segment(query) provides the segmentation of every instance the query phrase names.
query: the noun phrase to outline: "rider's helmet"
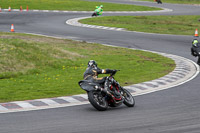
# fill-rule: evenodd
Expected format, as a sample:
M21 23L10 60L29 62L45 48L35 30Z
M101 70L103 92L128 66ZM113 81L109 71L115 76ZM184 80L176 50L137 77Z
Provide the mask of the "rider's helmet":
M198 45L198 41L199 40L195 39L193 41L193 46L197 47Z
M100 5L101 8L103 8L103 5Z
M92 60L91 59L88 63L88 67L97 67L97 65L96 61Z

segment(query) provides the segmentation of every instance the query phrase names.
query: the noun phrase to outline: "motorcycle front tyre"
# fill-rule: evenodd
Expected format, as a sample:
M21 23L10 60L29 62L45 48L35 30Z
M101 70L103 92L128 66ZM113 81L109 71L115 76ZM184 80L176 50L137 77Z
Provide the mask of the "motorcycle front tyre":
M135 102L134 98L128 90L124 89L125 97L124 95L125 98L123 103L128 107L134 107L135 106Z
M101 92L94 90L93 91L89 91L88 94L88 99L90 103L91 103L93 107L97 109L99 111L103 111L107 110L108 106L108 102L104 99L106 98L102 96Z
M97 13L93 13L92 16L93 18L93 16L97 16Z

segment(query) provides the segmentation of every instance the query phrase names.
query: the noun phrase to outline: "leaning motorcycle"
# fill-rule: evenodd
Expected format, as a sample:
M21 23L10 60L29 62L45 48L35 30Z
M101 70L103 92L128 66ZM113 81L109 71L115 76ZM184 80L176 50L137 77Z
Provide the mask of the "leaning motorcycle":
M198 57L198 59L197 64L200 65L200 44L198 43L194 45L193 45L191 49L191 54L196 57Z
M95 17L102 15L103 11L99 11L99 9L95 9L94 14L93 12L92 17L97 16Z
M110 74L111 75L107 77L105 82L104 85L101 85L97 83L94 83L89 80L83 80L79 81L79 85L82 89L86 91L88 95L88 99L90 103L91 103L93 107L100 111L104 111L107 110L108 107L116 107L122 105L122 103L129 107L134 107L135 103L134 97L131 94L128 90L120 86L118 82L114 79L114 76L118 70L117 69L114 73ZM106 89L104 88L105 84L107 84L108 88Z
M158 4L162 4L162 1L160 0L155 0Z
M100 13L95 11L92 15L92 17L97 16L101 15L100 14Z
M196 46L192 46L191 50L191 54L196 57L197 55L199 58L200 54L200 48L199 44L194 45Z

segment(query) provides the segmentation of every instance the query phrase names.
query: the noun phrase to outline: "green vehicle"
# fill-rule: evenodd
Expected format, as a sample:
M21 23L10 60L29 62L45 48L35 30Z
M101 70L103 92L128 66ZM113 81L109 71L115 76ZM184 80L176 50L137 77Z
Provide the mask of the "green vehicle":
M102 15L103 11L103 5L99 5L101 6L96 6L96 8L93 14L91 15L93 16L91 17L96 16Z

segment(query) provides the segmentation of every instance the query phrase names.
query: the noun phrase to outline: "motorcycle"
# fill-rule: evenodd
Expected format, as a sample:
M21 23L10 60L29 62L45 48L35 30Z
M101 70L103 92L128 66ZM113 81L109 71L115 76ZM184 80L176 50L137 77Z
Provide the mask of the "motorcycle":
M196 46L192 46L191 50L191 54L196 57L196 56L200 56L200 48L199 44L196 44Z
M92 17L97 16L95 17L102 15L103 11L103 9L99 9L99 7L97 7L92 15Z
M113 76L115 75L118 70L117 69L114 73L110 74L111 75L107 77L105 82L104 85L92 82L89 80L82 80L78 83L81 88L86 91L88 95L88 99L90 103L91 103L93 107L100 111L104 111L107 110L108 107L117 107L123 104L124 104L128 107L134 107L135 103L134 97L131 94L128 90L120 86L118 82L115 80ZM106 84L108 87L106 90L104 87Z
M158 4L162 4L162 1L160 0L155 0Z
M96 17L102 14L103 13L100 13L96 11L92 14L92 17L96 16Z
M98 12L94 12L92 15L92 17L97 16L98 16L97 13Z
M198 57L198 59L197 64L200 65L200 44L199 43L197 44L192 46L191 50L191 54L196 57Z

